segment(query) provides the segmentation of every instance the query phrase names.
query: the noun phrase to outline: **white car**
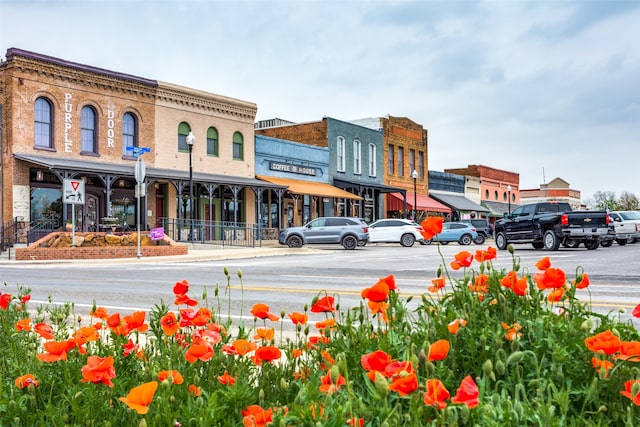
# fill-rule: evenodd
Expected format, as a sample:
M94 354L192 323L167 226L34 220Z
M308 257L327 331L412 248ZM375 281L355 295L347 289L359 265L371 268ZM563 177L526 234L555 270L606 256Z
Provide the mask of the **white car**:
M634 211L610 211L609 215L613 223L615 230L615 241L622 246L628 243L634 243L640 239L640 212ZM613 242L609 240L608 244L602 246L609 246Z
M403 219L380 219L369 225L369 242L374 243L399 243L405 247L412 247L415 241L423 242L424 238L421 233L422 227L414 221Z

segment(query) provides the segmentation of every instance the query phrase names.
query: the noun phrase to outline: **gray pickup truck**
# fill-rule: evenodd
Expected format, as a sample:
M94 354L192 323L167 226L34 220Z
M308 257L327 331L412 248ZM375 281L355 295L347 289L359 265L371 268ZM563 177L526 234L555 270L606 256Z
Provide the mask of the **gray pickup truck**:
M510 214L495 223L494 236L497 248L502 250L506 249L509 243L519 244L524 243L531 243L534 248L556 251L561 244L566 247L576 247L582 242L588 250L598 249L601 241L607 238L611 219L606 211L572 211L569 203L557 202L542 202L519 206Z

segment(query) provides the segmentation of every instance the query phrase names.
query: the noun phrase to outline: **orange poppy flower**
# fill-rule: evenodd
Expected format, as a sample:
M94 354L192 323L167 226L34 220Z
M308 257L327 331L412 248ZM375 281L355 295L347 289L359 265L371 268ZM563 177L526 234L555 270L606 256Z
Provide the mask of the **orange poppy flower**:
M268 362L278 360L281 356L281 352L279 348L272 346L263 346L256 349L252 360L256 365L260 365L264 361Z
M326 296L319 299L313 304L311 308L311 312L317 313L330 312L336 311L333 305L335 300L333 296Z
M293 324L306 324L308 321L308 315L304 313L294 312L293 312L288 315L291 320Z
M326 344L330 342L330 338L326 336L310 336L308 339L308 347L311 348L319 344Z
M258 405L251 405L241 412L243 417L243 425L246 427L265 427L273 421L273 413L272 409L264 409Z
M398 290L395 280L395 279L394 275L389 275L385 277L380 279L379 278L379 282L384 282L388 287L390 291L394 291Z
M170 336L174 335L178 331L179 327L176 316L174 312L168 312L161 318L160 322L164 335Z
M632 362L640 362L640 341L630 341L628 342L624 341L621 342L620 353L616 358L621 359Z
M442 232L443 222L444 222L443 217L437 216L429 217L421 222L422 229L421 233L425 240L430 240L434 238L434 236Z
M75 347L75 342L68 340L63 341L50 341L44 343L44 349L46 353L35 355L38 359L44 362L51 363L56 362L62 360L67 360L67 352L71 349Z
M336 380L334 384L331 378L331 372L327 372L327 374L321 377L321 384L319 388L320 391L326 394L330 394L334 393L339 390L342 386L346 385L346 379L339 373Z
M225 370L223 375L217 377L218 381L223 385L228 385L233 386L235 383L235 379L233 376L229 375L227 371Z
M25 319L18 320L15 324L15 330L18 331L30 331L31 329L31 324L30 326L31 319L29 318L23 318Z
M30 374L26 374L16 378L15 383L16 387L20 389L27 387L32 384L35 388L36 387L38 386L38 382L34 376L34 375Z
M337 321L333 318L330 318L325 320L316 322L314 326L318 329L333 328L337 325Z
M182 295L187 294L189 289L189 285L188 281L185 279L183 280L174 284L173 291L174 295Z
M185 354L185 358L189 363L194 363L198 360L205 362L209 360L213 357L214 353L213 347L202 338L196 337L188 348Z
M137 330L142 333L146 332L148 329L148 324L143 323L145 322L146 312L144 311L136 311L131 314L126 316L122 318L123 327L121 331L126 335L132 331Z
M450 264L453 270L458 270L463 267L465 268L471 266L474 258L470 252L466 251L462 251L454 256L454 260Z
M258 340L269 341L273 340L275 332L273 328L256 328L256 333L253 337L254 340Z
M152 401L158 386L158 382L152 381L133 388L132 388L126 397L120 397L119 400L127 405L130 409L135 410L138 414L145 415L148 411L148 407Z
M485 250L477 250L474 257L476 261L480 262L489 261L497 258L497 252L496 248L490 246Z
M193 385L195 384L190 384L188 388L189 392L192 396L197 397L201 395L202 391L200 387Z
M142 358L144 354L144 349L141 348L139 344L134 343L132 339L130 337L128 341L128 342L122 345L124 349L122 354L126 357L135 352L140 360Z
M427 357L429 361L438 361L443 360L447 357L450 347L450 343L446 340L442 339L437 341L430 345L428 355Z
M250 352L255 350L257 347L256 343L251 342L243 339L238 339L233 342L232 347L236 354L243 356Z
M376 302L386 301L388 297L390 291L388 285L385 281L379 281L369 288L366 288L361 291L361 296L363 299L367 299L371 301Z
M109 317L107 309L103 307L97 307L95 311L92 310L88 313L92 316L100 319L105 320Z
M588 287L590 283L589 277L587 273L584 273L578 277L571 283L576 286L577 289L583 289Z
M560 288L565 285L566 281L566 276L563 270L549 267L550 268L545 269L543 273L536 273L533 278L537 285L538 289L542 290L547 289L555 289Z
M79 346L84 344L90 341L96 341L100 338L98 332L93 325L87 327L83 327L77 330L74 334L74 339Z
M592 367L596 369L597 370L604 370L605 376L608 377L608 373L610 369L614 366L613 362L612 362L608 360L602 360L596 357L592 357Z
M564 288L558 288L552 290L547 297L548 302L556 302L561 301L563 297L565 292Z
M301 357L303 354L303 350L297 348L292 350L292 357L295 358Z
M259 303L254 305L250 312L255 317L265 320L267 318L272 321L276 321L279 319L278 316L270 312L269 307L265 304Z
M82 367L81 371L83 378L81 382L85 383L87 382L91 382L95 384L103 383L110 387L114 386L111 380L116 374L114 366L114 360L113 356L101 357L93 355L88 357L86 365Z
M423 396L423 400L426 405L430 406L434 406L441 410L447 407L446 401L450 396L449 392L441 381L436 379L428 379L426 382L426 390Z
M479 403L479 392L478 388L471 375L467 375L461 382L460 386L457 390L456 394L451 400L451 402L456 404L460 403L466 405L470 409L475 408Z
M607 330L585 339L585 344L588 349L596 353L601 352L607 355L611 355L619 352L622 346L622 343L618 337L609 330Z
M507 330L506 334L505 335L505 339L509 341L513 341L520 338L522 334L523 333L519 332L522 328L521 324L515 323L511 326L507 325L504 321L502 324L503 329Z
M39 323L33 326L33 331L37 333L41 338L49 340L50 339L54 339L53 329L48 325L44 323Z
M335 360L334 359L330 354L330 353L325 350L322 350L321 353L322 358L331 365L333 365L335 364Z
M392 357L385 352L381 350L377 350L375 351L361 356L361 364L364 369L368 371L384 371L389 364L393 361Z
M633 389L640 390L640 380L630 380L625 382L624 386L626 390L619 392L624 396L632 400L635 405L640 406L640 391L638 391L633 394Z
M445 286L446 282L446 278L443 276L440 277L435 279L431 279L431 281L433 285L428 288L428 292L435 293Z
M397 392L401 396L406 396L413 392L417 390L419 386L417 377L416 373L412 371L404 375L399 375L395 377L391 382L388 387L389 390Z
M170 379L170 383L178 385L184 383L183 376L176 370L163 370L158 373L158 380L161 382L165 381Z
M548 256L541 259L535 264L536 268L543 271L548 269L551 265L550 259Z
M448 324L448 329L451 334L456 335L458 331L460 326L466 326L467 322L463 319L456 319L454 320Z
M194 299L185 294L177 294L175 300L174 299L174 304L179 306L180 305L195 306L199 303Z

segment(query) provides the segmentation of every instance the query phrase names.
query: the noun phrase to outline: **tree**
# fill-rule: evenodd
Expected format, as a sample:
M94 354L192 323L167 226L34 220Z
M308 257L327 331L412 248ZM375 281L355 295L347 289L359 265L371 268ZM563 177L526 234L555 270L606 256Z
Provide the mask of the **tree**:
M625 191L620 194L617 204L617 208L620 210L638 210L640 207L640 202L635 194Z
M612 191L596 191L593 197L593 201L591 203L595 209L602 209L617 210L617 203L615 193Z

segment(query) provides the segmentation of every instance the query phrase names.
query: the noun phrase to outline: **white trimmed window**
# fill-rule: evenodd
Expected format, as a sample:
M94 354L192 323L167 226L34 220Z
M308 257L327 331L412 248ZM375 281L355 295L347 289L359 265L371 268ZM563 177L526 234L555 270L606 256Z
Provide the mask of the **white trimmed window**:
M354 140L353 143L353 173L356 174L361 174L361 142L358 140Z
M337 171L345 172L346 168L345 153L345 141L344 137L340 136L337 138L336 155L336 161L337 161L336 165Z

